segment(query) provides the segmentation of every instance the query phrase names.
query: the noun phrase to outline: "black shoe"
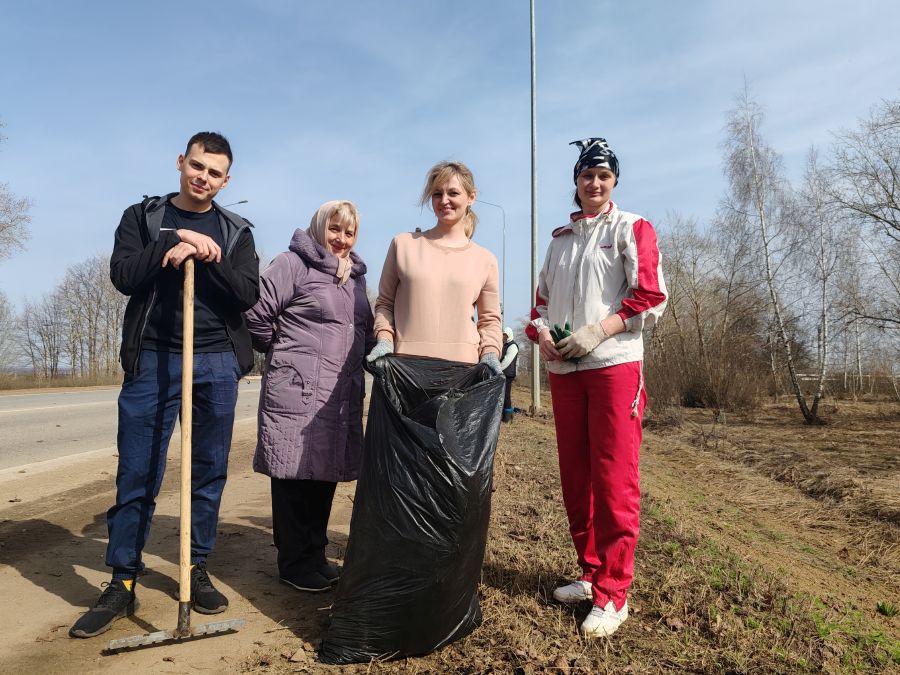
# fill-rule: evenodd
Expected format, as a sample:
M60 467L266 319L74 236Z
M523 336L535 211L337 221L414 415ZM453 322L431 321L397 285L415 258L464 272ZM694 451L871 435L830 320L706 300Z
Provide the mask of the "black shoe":
M222 612L228 607L228 599L214 587L206 571L206 561L201 561L191 567L191 597L193 610L203 614L214 614Z
M318 568L318 572L332 584L336 584L340 577L340 568L327 562Z
M128 590L120 579L114 579L110 582L104 583L106 587L93 607L81 616L70 629L69 636L77 638L86 638L98 635L108 630L116 619L133 615L138 607L138 604L134 590Z
M513 410L503 410L502 415L502 422L508 423L512 422L513 416Z
M298 590L302 591L315 593L327 591L331 589L331 581L318 571L312 571L306 573L288 576L280 576L280 581Z

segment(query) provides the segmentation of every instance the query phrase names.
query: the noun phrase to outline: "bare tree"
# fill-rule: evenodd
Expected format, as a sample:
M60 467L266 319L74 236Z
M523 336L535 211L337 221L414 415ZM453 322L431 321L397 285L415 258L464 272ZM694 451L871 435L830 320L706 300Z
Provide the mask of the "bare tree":
M121 341L121 334L127 300L113 285L109 275L109 257L104 255L103 260L102 274L103 292L105 297L102 328L103 336L104 369L106 375L113 375L120 372L119 355L119 348Z
M861 121L858 129L840 132L836 136L835 152L830 171L830 198L842 207L849 217L862 223L867 229L861 240L869 259L871 269L877 279L861 305L854 308L855 314L860 318L886 328L900 329L900 100L888 100L875 107L867 118Z
M29 238L28 227L30 223L30 217L28 213L31 203L28 199L17 197L10 189L8 184L0 181L0 260L7 258L16 250L23 250L25 241ZM0 142L4 141L4 136L0 133ZM0 120L0 129L4 126Z
M746 373L761 355L759 348L762 332L760 307L766 303L760 293L754 251L750 243L753 239L748 229L748 220L726 212L720 212L713 224L712 244L716 253L715 258L716 271L714 291L721 311L718 315L712 338L716 347L717 360L712 378L720 405L729 406L733 399L732 392L739 382L738 373L744 371L744 385L748 386ZM750 394L748 390L741 396L746 402Z
M706 333L704 324L706 299L704 292L709 271L708 258L709 254L706 239L700 236L693 221L684 219L676 213L668 214L669 227L662 238L662 247L667 252L664 261L668 293L667 324L660 327L660 337L669 347L666 358L677 361L681 380L675 386L683 404L709 404L703 391L704 385L699 371L706 371L705 342Z
M800 265L807 267L806 273L815 283L812 315L816 317L817 377L810 413L814 418L818 418L818 405L824 394L828 363L831 319L828 309L834 304L835 296L834 280L838 267L841 236L834 210L831 206L828 195L828 180L819 167L818 154L814 148L808 153L804 187L801 193L801 227L806 231L801 250L803 254L799 258Z
M64 299L59 292L55 291L38 302L27 301L20 317L21 343L26 354L31 362L34 374L50 380L59 374L65 350L66 336L65 322L63 318Z
M63 281L50 293L37 302L27 302L20 318L19 342L36 375L47 378L57 377L67 365L72 377L96 377L118 373L118 349L126 300L113 286L109 278L108 255L96 255L67 268Z
M653 381L654 395L667 404L709 407L715 410L718 419L726 410L751 406L758 395L761 368L760 355L760 319L767 300L759 294L746 233L733 218L718 217L702 232L694 221L672 213L667 218L668 223L661 236L661 246L666 252L664 263L669 297L667 313L654 330L649 347L657 357L649 360L648 372Z
M102 331L104 306L108 300L104 295L103 273L106 266L105 261L99 255L67 268L60 290L67 301L66 312L69 317L69 329L70 343L73 347L70 354L70 363L74 372L77 363L81 375L95 377L101 372L103 338Z
M16 318L14 314L13 308L7 296L0 290L0 371L6 371L16 365L18 349L18 342L15 329L16 325Z
M117 352L126 299L113 286L109 278L108 256L98 254L67 268L64 279L56 291L65 300L60 314L65 318L66 340L65 355L74 376L91 377L114 374L118 368Z
M779 346L787 368L791 387L805 421L809 423L820 423L820 419L810 411L800 386L794 350L795 341L788 324L789 316L780 297L781 267L793 258L795 241L787 229L790 219L786 215L791 209L789 188L782 176L780 157L763 140L759 130L765 116L746 88L727 118L726 157L726 172L730 185L730 192L725 202L726 207L738 218L745 218L756 226L766 285Z

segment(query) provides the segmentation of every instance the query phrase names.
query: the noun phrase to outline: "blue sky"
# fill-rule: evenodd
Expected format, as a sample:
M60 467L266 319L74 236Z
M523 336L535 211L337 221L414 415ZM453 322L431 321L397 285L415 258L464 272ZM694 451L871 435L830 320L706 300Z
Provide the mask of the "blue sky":
M269 259L285 248L295 227L306 227L317 205L329 199L355 200L363 214L357 250L368 263L370 284L375 286L389 241L395 233L433 225L433 215L417 205L425 171L438 160L454 158L471 165L483 198L506 209L507 322L527 313L530 297L530 123L528 0L471 1L393 0L367 1L227 0L214 3L32 2L0 1L0 113L7 141L0 145L0 181L35 202L28 249L0 263L0 287L17 305L52 289L69 265L112 248L113 231L124 209L143 195L177 190L176 158L188 137L197 130L222 130L232 141L236 162L219 203L250 200L236 209L254 222L258 249ZM575 151L567 142L592 135L605 136L619 157L623 174L614 198L623 208L643 214L664 231L670 211L704 222L713 215L725 185L720 166L723 118L746 79L768 116L764 134L784 156L789 176L799 176L810 144L828 147L831 132L852 125L881 99L898 97L900 84L900 3L890 0L775 2L616 2L601 0L537 0L539 245L542 257L552 229L566 221L570 208ZM482 220L475 239L501 257L501 211L485 205L476 208Z

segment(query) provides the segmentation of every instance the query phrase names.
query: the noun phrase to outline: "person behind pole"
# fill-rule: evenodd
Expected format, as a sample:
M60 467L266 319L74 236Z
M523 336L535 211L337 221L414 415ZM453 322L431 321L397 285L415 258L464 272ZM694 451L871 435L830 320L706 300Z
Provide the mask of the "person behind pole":
M136 607L135 581L144 568L141 558L165 469L168 445L181 404L183 316L182 305L183 275L181 266L188 257L196 259L194 328L191 518L191 598L194 611L210 615L226 610L229 601L211 582L205 564L215 542L219 509L225 483L240 376L251 369L253 361L250 337L240 312L255 305L258 295L258 260L249 221L222 208L212 200L228 183L233 154L226 138L216 132L195 133L175 163L180 175L179 192L148 199L125 210L116 232L109 273L115 287L129 298L124 317L121 352L124 380L118 400L118 464L115 505L107 512L109 539L105 563L112 569L112 578L93 607L78 619L68 634L84 639L107 631L115 619L133 613Z
M366 265L352 249L359 236L359 218L355 206L349 201L328 201L317 209L307 230L296 229L287 251L277 256L262 274L260 300L245 316L256 349L266 354L266 366L260 398L258 440L253 466L256 471L271 477L273 531L280 581L307 593L326 591L338 580L339 571L326 560L327 527L337 482L356 480L363 442L362 419L364 393L363 357L374 344L372 313L366 295Z
M548 368L556 432L563 498L582 576L554 590L553 598L566 604L591 599L593 608L581 625L581 632L588 637L610 636L628 616L627 592L632 582L634 553L639 529L639 456L641 421L646 399L642 370L643 332L650 329L661 316L667 301L655 231L649 222L635 214L620 210L610 198L619 177L619 162L604 138L593 138L572 142L581 150L574 169L577 210L566 225L554 230L541 273L527 336L537 343ZM555 344L550 329L568 324L572 333Z
M491 252L471 241L478 220L472 208L477 192L472 172L462 162L440 162L429 170L420 204L430 203L437 220L432 229L397 235L391 242L382 271L375 309L375 329L377 343L366 359L377 368L377 359L392 353L432 357L472 364L485 363L495 375L501 374L499 355L502 348L497 259ZM473 321L473 309L477 310L477 321Z
M505 327L503 334L503 348L501 356L501 367L506 380L505 384L504 403L502 417L502 421L508 423L512 422L514 412L514 408L511 401L511 389L517 373L517 359L519 351L518 345L514 340L514 335L511 327Z

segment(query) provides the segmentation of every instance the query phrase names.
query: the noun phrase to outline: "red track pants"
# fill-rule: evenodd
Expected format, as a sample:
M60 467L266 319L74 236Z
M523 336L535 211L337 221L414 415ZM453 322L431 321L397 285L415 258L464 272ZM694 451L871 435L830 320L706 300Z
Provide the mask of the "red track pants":
M621 610L633 577L634 553L639 531L640 490L639 485L639 448L642 436L641 420L646 400L640 362L631 362L603 368L549 375L557 440L563 498L583 579L592 583L595 605L603 607L610 600Z

